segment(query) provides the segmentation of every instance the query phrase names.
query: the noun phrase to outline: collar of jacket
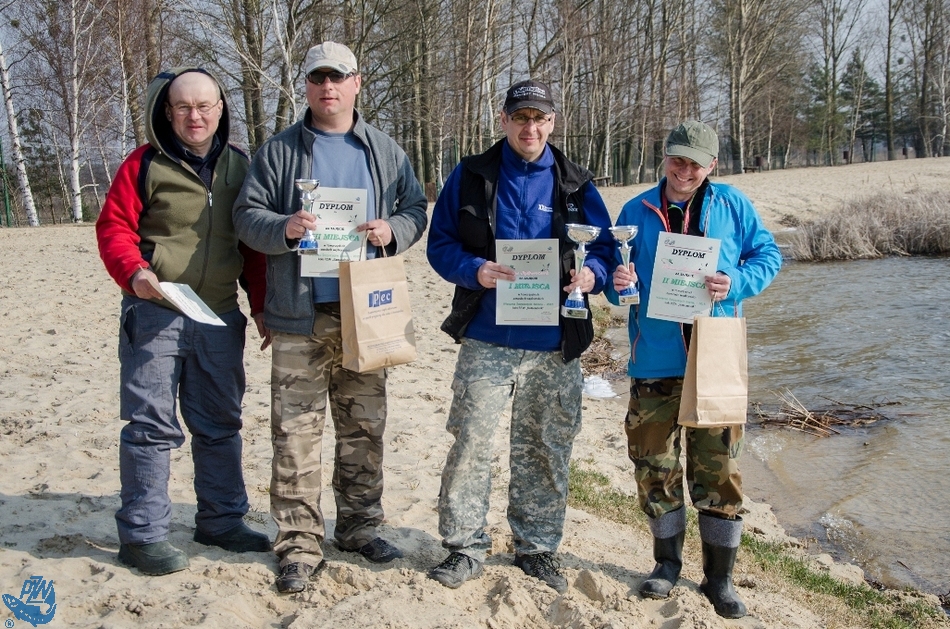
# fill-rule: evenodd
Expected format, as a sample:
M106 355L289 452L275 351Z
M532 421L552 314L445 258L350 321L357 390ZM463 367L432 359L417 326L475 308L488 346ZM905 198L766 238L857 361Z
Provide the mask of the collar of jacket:
M301 133L304 144L309 152L317 135L312 127L312 113L309 107L305 110L303 118L301 120ZM364 145L368 145L367 134L368 125L356 109L353 110L354 124L350 130Z
M593 178L593 173L586 169L572 162L556 147L548 143L547 147L551 150L555 164L555 179L562 194L566 195L574 193L582 186ZM474 173L482 177L493 186L496 184L502 160L501 152L507 139L502 138L483 153L465 158L463 161L466 167Z
M709 214L708 209L710 204L709 202L715 191L708 176L701 185L691 205L691 210L699 209L698 226L703 235L708 234ZM665 188L667 179L664 175L655 187L651 188L642 199L642 203L654 210L664 223L665 229L669 231L669 224L665 204Z

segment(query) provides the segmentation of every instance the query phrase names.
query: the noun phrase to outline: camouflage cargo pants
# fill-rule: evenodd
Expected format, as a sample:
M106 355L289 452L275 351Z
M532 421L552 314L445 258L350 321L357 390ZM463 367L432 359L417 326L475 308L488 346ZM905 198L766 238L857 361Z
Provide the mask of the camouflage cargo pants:
M508 402L512 399L509 504L507 515L517 554L531 554L556 550L562 537L568 489L568 469L574 439L581 428L582 376L578 359L564 364L559 352L539 352L508 348L463 338L452 386L454 396L446 428L455 438L443 470L439 504L439 529L445 547L483 561L492 543L485 529L491 489L492 445L496 428Z
M683 378L660 378L655 379L632 379L629 404L625 422L629 457L635 465L635 472L641 509L650 517L657 518L684 506L683 471L680 460L682 436L686 442L686 478L691 500L698 510L716 516L731 519L735 518L742 502L741 476L738 467L744 436L744 425L702 430L677 425Z
M322 484L322 439L328 404L336 436L336 442L332 483L337 511L335 538L342 548L356 549L376 537L375 529L383 518L381 499L383 488L383 438L386 416L386 383L384 370L362 374L343 369L339 304L317 304L312 336L274 333L271 390L273 459L271 489L271 514L279 528L274 548L282 566L295 561L317 566L323 558L321 543L325 535L324 522L320 507Z

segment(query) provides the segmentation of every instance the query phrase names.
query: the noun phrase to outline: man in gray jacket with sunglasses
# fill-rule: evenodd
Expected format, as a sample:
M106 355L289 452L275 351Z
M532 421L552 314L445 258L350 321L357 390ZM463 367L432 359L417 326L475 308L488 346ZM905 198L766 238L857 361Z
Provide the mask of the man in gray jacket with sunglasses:
M313 216L303 210L295 179L319 179L321 188L343 189L365 200L366 218L356 229L367 234L369 258L384 247L389 255L404 252L422 236L427 224L427 201L405 153L388 135L367 124L354 107L363 82L353 52L341 43L325 42L310 49L305 60L307 109L302 120L268 140L255 155L246 182L234 207L234 222L240 238L268 256L264 323L272 337L272 437L274 453L270 493L272 515L279 528L274 547L281 568L275 584L280 593L300 592L323 562L324 521L320 508L322 435L328 402L336 434L333 488L338 510L334 536L339 549L358 553L373 563L386 563L402 556L400 550L376 534L383 517L381 501L382 489L383 434L386 420L386 375L383 369L361 374L343 369L338 278L302 276L298 251L302 236L317 226Z

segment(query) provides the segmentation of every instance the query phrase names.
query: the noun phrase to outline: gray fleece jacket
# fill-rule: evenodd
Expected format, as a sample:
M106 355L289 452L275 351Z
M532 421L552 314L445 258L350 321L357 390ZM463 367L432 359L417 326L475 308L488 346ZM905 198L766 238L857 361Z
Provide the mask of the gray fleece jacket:
M296 242L285 239L285 227L289 217L302 208L299 191L295 187L295 178L311 179L313 141L317 135L309 128L311 113L308 108L303 119L268 140L255 154L247 177L233 208L233 220L239 238L249 246L267 255L266 292L264 311L265 327L279 332L303 335L311 335L314 321L314 303L311 278L300 278ZM391 255L403 252L420 239L427 225L427 200L404 151L386 134L366 123L355 111L353 134L365 146L376 193L377 217L389 222L394 237L386 252Z

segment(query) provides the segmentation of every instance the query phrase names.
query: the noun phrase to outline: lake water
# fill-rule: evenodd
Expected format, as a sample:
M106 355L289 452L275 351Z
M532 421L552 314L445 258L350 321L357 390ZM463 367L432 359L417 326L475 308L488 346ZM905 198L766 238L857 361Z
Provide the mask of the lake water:
M950 259L892 258L883 260L814 264L787 263L769 289L745 305L749 336L750 400L773 406L780 404L772 392L786 387L809 409L829 408L828 398L850 405L897 402L877 409L889 419L863 428L844 429L841 434L823 439L786 429L751 429L742 466L746 494L772 504L781 523L795 537L814 538L825 548L862 566L869 576L891 586L910 586L939 595L950 591L950 429L950 413L948 343L950 339Z
M789 534L816 542L824 551L862 566L868 576L891 587L910 586L936 595L950 591L950 412L948 346L950 342L950 259L891 258L882 260L813 264L787 262L767 291L745 303L749 342L750 400L776 411L782 402L773 394L787 388L808 410L830 408L833 400L848 406L892 402L875 410L888 418L862 428L840 428L841 434L822 439L789 429L750 425L741 466L745 494L754 500L768 502Z

